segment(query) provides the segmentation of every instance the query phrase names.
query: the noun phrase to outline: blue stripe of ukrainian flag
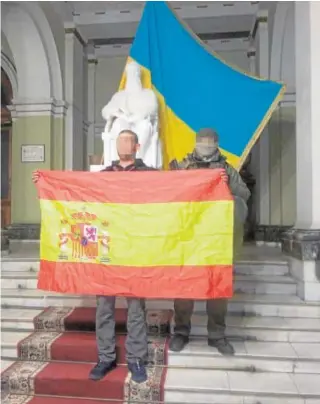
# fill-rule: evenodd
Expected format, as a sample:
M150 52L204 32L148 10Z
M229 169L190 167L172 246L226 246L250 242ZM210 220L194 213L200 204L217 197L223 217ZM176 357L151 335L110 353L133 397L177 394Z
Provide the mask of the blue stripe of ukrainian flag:
M166 3L149 1L146 5L129 56L143 67L143 83L145 87L154 89L157 93L160 104L160 133L164 147L164 158L165 168L173 158L180 160L194 148L195 132L202 128L207 127L216 129L220 136L220 145L223 153L234 167L238 169L258 137L285 89L282 84L249 76L228 65L207 49L181 21ZM124 84L123 78L120 88Z

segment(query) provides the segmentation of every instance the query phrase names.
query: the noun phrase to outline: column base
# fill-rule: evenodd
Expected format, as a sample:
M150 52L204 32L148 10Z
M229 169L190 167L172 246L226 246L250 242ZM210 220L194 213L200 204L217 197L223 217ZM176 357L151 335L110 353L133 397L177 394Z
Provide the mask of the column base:
M39 240L40 238L40 224L11 224L11 225L7 227L7 234L9 239L14 240Z
M4 229L1 229L1 252L5 252L9 250L9 242L8 231Z
M274 245L279 245L281 242L283 234L288 231L291 227L292 226L274 225L262 225L256 224L254 227L254 239L258 245L260 242L261 244Z
M320 230L311 230L291 229L284 234L283 233L282 244L282 251L289 256L290 272L293 277L298 281L298 293L299 297L306 301L313 301L320 302Z

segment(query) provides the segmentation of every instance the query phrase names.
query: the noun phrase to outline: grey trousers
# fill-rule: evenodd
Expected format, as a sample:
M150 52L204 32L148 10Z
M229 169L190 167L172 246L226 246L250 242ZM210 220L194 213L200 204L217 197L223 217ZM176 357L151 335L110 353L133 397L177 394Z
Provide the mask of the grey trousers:
M226 327L225 320L227 312L228 299L212 299L206 301L206 308L208 319L207 326L208 338L214 339L218 339L224 336ZM178 299L174 301L175 319L175 324L174 333L180 335L189 336L191 328L191 321L194 305L194 300ZM243 225L246 219L248 211L246 203L240 197L235 197L234 210L234 255L240 252L243 242Z
M207 326L208 334L208 338L214 339L218 339L224 337L225 329L225 316L226 318L228 299L213 299L211 300L207 300L206 305L208 319ZM193 300L182 299L178 299L174 301L175 319L175 324L174 333L180 335L189 336L191 328L191 317L193 312L194 304Z
M126 358L128 363L132 363L138 360L146 361L148 357L148 348L147 329L145 309L145 303L144 299L128 298L127 301L128 308L127 327L126 350ZM116 357L115 324L115 305L116 297L98 296L97 299L96 322L96 337L98 349L98 356L100 361L105 362L115 361Z

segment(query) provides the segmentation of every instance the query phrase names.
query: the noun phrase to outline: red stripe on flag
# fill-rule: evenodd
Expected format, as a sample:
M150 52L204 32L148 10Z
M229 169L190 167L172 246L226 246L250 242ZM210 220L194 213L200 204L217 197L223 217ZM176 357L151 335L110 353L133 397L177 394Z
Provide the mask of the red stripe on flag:
M233 292L233 265L203 266L174 266L152 267L130 267L83 263L67 263L53 262L42 260L40 264L40 269L38 281L38 288L43 290L71 294L97 295L168 299L176 298L201 299L230 298Z
M220 169L209 170L163 171L131 172L101 172L97 173L85 172L57 171L40 171L40 179L37 184L39 198L49 200L107 203L125 203L136 204L182 202L229 200L233 199L228 186L221 180Z

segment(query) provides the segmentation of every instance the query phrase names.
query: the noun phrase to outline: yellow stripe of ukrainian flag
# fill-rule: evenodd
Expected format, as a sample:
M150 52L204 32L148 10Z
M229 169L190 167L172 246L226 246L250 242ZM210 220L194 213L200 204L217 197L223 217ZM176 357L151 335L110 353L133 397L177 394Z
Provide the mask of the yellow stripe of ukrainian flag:
M41 230L41 260L57 261L61 252L59 245L61 241L60 235L64 233L70 233L72 224L77 223L71 218L74 213L83 211L84 207L87 212L96 215L97 219L91 222L92 226L97 226L99 234L106 230L110 237L110 265L131 266L139 266L144 267L155 266L204 265L233 265L233 201L195 202L185 202L142 204L108 204L41 200L41 211L42 215ZM71 258L72 242L69 236L66 248L69 262L80 262L81 258ZM102 226L103 221L109 223L107 227ZM93 260L87 262L100 262Z

